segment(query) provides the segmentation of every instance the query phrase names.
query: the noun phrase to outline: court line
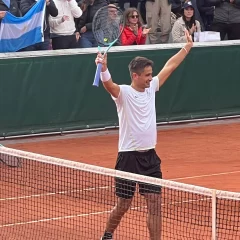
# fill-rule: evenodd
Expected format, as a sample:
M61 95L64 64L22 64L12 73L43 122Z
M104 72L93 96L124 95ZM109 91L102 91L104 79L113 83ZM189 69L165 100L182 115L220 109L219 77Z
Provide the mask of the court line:
M176 180L193 179L195 178L208 177L215 176L226 175L231 174L240 173L240 170L238 171L225 172L219 173L209 174L203 175L199 175L187 177L178 178L170 179L168 179L173 181Z
M86 217L94 215L99 215L104 214L111 213L111 210L106 210L108 211L94 212L81 214L65 216L56 217L52 218L48 218L36 220L24 222L20 222L7 224L0 225L0 228L16 226L23 225L38 223L51 221L55 221L59 220L76 218L81 217ZM179 202L171 202L167 204L161 204L161 206L171 205L175 205L185 203L197 202L201 201L210 200L212 199L208 197L206 198L201 198L197 200L188 200ZM138 207L131 207L130 210L134 210L145 209L148 207L146 206L140 206Z
M26 196L21 196L5 198L0 199L0 201L15 200L21 199L25 199L39 197L51 196L54 195L71 193L78 192L90 191L98 189L107 189L111 187L112 186L101 186L103 187L92 188L88 188L80 190L63 191L59 192L55 192L39 194L28 195ZM226 175L231 174L240 173L240 171L232 171L230 172L215 173L213 174L200 175L185 177L180 178L166 179L167 180L175 181L176 180L193 179L198 178L215 176ZM112 188L114 187L113 185Z
M13 200L23 199L39 197L51 196L54 195L72 193L79 192L90 191L98 189L107 189L111 187L107 186L103 186L101 187L93 188L89 188L78 190L63 191L59 192L55 192L39 194L36 194L24 196L12 197L0 199L0 201Z

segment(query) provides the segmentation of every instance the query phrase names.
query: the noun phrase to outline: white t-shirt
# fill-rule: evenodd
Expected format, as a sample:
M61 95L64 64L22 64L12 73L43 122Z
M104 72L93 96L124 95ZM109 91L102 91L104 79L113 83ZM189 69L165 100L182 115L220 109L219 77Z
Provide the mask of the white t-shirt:
M155 147L157 140L156 116L155 101L155 92L159 90L159 80L157 76L152 79L150 83L150 87L146 88L144 92L139 92L135 90L135 89L128 85L120 85L120 92L118 98L112 97L116 104L119 121L119 139L118 150L119 152L126 151L134 151L151 149Z

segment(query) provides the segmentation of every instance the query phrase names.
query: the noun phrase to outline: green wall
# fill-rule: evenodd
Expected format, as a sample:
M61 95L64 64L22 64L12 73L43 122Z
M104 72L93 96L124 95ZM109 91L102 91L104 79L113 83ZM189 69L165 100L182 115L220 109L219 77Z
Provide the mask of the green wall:
M82 129L118 125L115 105L110 96L104 89L102 85L98 88L92 86L95 70L95 54L91 53L87 54L56 55L33 57L0 59L0 137L36 133ZM231 115L240 114L240 45L231 46L203 47L194 47L186 59L156 95L157 122ZM127 66L131 59L138 55L147 57L154 61L154 74L158 73L168 59L180 49L173 48L171 49L160 49L133 51L116 51L108 54L109 69L115 82L121 84L129 84L130 80Z

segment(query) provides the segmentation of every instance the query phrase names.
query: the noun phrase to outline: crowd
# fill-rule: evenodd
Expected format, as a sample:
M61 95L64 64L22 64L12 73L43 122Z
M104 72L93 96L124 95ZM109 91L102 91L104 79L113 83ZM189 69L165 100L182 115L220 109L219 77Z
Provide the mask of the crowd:
M235 40L240 39L240 0L141 0L46 0L46 5L44 27L44 41L19 50L20 51L33 51L38 50L84 48L96 47L97 43L92 32L92 24L93 18L98 9L109 4L113 4L121 8L124 12L125 27L121 36L121 45L138 45L149 44L180 43L186 41L184 31L186 28L193 37L197 33L205 31L210 31L219 32L221 40ZM25 15L34 4L36 4L36 0L11 0L8 7L5 0L0 0L0 28L1 22L7 11L15 16L20 17Z

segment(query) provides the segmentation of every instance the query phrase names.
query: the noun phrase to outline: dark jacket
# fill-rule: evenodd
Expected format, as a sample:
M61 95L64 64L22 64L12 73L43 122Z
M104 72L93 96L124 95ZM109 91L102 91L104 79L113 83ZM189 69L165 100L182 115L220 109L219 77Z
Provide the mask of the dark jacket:
M49 19L48 21L49 15L56 17L58 14L58 9L57 9L53 0L50 0L50 4L46 6L45 18L44 29L44 39L48 39L50 38L50 34ZM25 15L31 8L36 2L35 0L21 0L20 7L22 14Z
M227 1L221 1L219 5L216 5L215 11L214 14L214 22L230 24L235 23L240 23L240 9L234 2L233 4Z
M214 5L211 4L210 1L206 0L197 0L197 6L199 11L201 15L213 15L214 13Z
M21 17L22 15L20 10L18 6L17 0L10 0L10 7L8 8L4 3L2 0L0 0L0 11L4 11L9 12L15 16L17 17ZM0 22L1 24L1 20L0 18Z
M168 0L169 4L172 4L174 1L175 0ZM145 0L151 2L155 2L155 0Z
M236 7L240 7L240 0L236 0L233 2L236 6Z
M9 12L15 16L17 17L21 17L22 15L20 9L19 9L17 0L10 0L10 8L7 7L2 0L0 0L0 11L5 11Z
M86 26L88 32L92 30L92 23L94 16L96 13L100 8L108 5L108 1L106 0L95 0L92 6L90 4L87 8L86 11L84 11L81 17L75 20L76 24L76 28L79 33L81 29L81 28L85 26Z
M210 30L212 22L213 22L214 12L215 5L212 5L212 4L215 0L197 0L197 6L202 19L204 24L205 30Z

